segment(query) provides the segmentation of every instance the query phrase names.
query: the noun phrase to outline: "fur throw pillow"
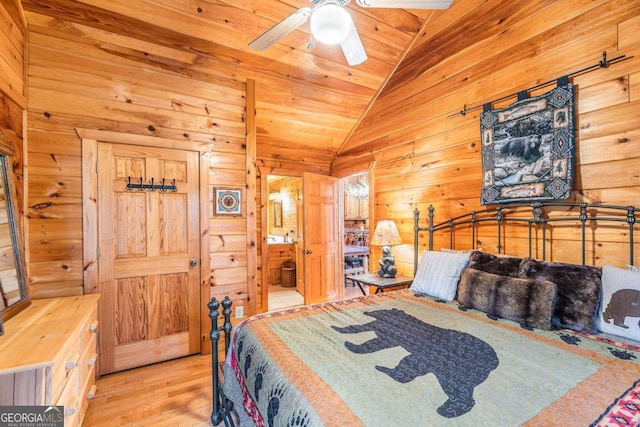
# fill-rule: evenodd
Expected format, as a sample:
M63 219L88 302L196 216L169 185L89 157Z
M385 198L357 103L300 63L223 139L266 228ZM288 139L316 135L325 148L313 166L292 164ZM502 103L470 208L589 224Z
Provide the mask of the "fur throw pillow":
M518 277L522 260L522 258L505 256L498 256L478 251L475 251L470 254L468 268L470 268L504 276L514 277Z
M508 277L466 268L462 273L458 290L458 301L465 306L473 308L487 313L490 318L500 317L520 323L524 327L531 327L546 330L551 329L551 321L556 294L556 286L553 282Z
M521 264L520 277L525 278L550 281L556 284L558 296L552 321L555 326L591 333L596 333L595 322L600 293L601 277L601 268L597 267L527 259Z

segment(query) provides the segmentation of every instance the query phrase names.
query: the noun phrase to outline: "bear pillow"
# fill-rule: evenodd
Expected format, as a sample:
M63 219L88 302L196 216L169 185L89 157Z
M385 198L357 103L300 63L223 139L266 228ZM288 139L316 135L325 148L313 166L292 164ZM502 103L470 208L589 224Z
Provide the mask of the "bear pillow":
M597 318L598 329L603 332L635 340L640 342L640 273L605 265L602 269L602 298Z

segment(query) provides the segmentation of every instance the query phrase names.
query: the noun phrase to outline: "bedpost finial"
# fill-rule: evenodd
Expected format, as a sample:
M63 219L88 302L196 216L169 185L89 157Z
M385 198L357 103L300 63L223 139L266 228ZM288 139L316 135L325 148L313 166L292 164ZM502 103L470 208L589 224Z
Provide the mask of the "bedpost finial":
M222 304L223 308L225 308L226 309L231 307L233 303L233 301L228 297L230 296L225 296L221 304Z
M207 305L210 311L210 316L211 318L211 313L218 310L220 306L220 302L215 298L217 297L212 297L210 301Z

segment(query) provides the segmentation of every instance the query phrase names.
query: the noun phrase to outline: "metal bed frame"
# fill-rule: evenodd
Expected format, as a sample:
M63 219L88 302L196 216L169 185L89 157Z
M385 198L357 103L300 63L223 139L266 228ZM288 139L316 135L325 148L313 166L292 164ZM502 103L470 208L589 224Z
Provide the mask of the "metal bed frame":
M626 223L628 227L629 243L629 264L634 265L634 233L636 223L640 223L640 208L632 206L620 206L583 203L559 202L535 202L528 204L514 204L490 207L480 211L474 211L434 224L435 209L432 205L428 207L428 227L419 227L420 213L418 209L414 209L414 275L418 268L419 232L428 231L428 249L433 251L434 233L441 230L448 230L450 248L454 248L455 229L460 226L469 225L471 229L471 249L475 249L478 236L478 225L485 222L492 223L496 225L498 243L497 248L498 254L502 254L503 228L507 223L523 223L528 225L528 256L533 257L533 243L540 240L542 245L542 260L546 260L546 241L548 226L553 223L571 222L580 224L582 265L586 265L586 233L588 225L597 222L603 222ZM568 208L570 213L559 216L548 216L555 208ZM534 229L541 229L542 234L541 238L534 238ZM518 213L520 216L511 216Z
M212 343L212 398L213 406L212 413L210 418L213 425L217 427L223 420L226 427L234 427L235 423L232 416L233 408L233 403L225 396L220 379L219 367L219 341L221 332L225 332L225 352L229 348L232 326L230 318L232 311L231 309L232 301L227 295L220 303L214 296L208 304L211 326L210 339ZM223 310L223 323L219 328L218 323L219 309L222 304Z
M635 226L640 223L640 208L632 206L623 206L562 202L536 202L528 204L513 204L488 208L480 211L474 211L434 224L435 210L431 205L428 210L428 226L420 227L420 213L418 209L414 209L414 275L418 267L419 232L428 231L428 248L433 251L434 233L443 230L448 231L450 248L454 248L456 227L467 226L471 228L472 249L475 249L478 236L478 225L484 223L495 223L497 229L498 253L502 253L503 227L509 223L525 223L528 227L528 242L529 256L533 256L533 243L542 240L542 259L546 259L546 240L548 225L553 223L572 222L580 224L581 237L582 265L586 264L586 235L587 227L595 222L627 223L629 242L629 264L634 265L634 242ZM227 295L221 303L214 296L208 304L211 327L210 337L212 344L212 374L213 408L210 420L215 427L223 422L226 427L236 426L233 416L233 404L225 395L221 385L219 350L219 343L221 332L225 332L225 352L229 348L232 325L230 320L232 302ZM567 208L561 216L549 216L553 209ZM219 307L222 306L223 323L218 327ZM534 237L535 229L541 229L542 237Z

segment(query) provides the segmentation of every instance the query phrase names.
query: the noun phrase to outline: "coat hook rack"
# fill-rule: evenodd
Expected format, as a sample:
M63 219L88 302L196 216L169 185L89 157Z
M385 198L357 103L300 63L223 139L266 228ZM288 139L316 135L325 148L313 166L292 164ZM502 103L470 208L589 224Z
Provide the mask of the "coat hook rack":
M126 190L131 191L135 190L142 191L148 190L149 191L155 191L157 190L161 192L177 192L176 182L175 177L171 182L171 184L167 184L165 178L162 177L161 184L155 184L153 176L150 180L150 184L145 184L143 181L143 177L139 177L138 183L132 183L132 178L129 176L127 180Z
M634 58L632 57L626 57L626 55L621 55L611 59L607 59L607 55L606 51L602 51L602 58L598 63L579 70L568 74L564 77L572 77L601 68L608 68L610 65L624 60ZM505 100L519 94L531 91L548 85L557 81L559 79L554 79L528 88L513 94L491 101L490 104ZM465 104L462 110L448 116L449 119L458 116L464 116L468 113L475 110L480 109L487 103L483 103L482 105L478 105L467 109L467 104Z

